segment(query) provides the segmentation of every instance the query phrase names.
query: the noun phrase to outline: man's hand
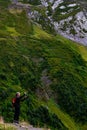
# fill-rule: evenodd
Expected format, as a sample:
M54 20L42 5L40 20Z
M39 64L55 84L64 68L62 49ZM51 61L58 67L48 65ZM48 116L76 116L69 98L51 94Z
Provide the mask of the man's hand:
M27 95L26 91L25 93L24 91L24 95Z
M28 97L26 92L24 92L25 98L27 98Z

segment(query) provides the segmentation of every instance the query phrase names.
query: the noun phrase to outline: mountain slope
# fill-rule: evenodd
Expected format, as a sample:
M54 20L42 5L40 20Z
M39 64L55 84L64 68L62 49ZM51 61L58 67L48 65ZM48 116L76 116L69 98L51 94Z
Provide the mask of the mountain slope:
M63 113L67 113L64 117L67 120L67 114L69 115L71 120L73 120L72 127L78 128L75 124L82 123L87 123L87 117L86 113L87 107L87 72L86 51L86 47L78 45L70 40L66 39L59 35L55 36L44 31L43 28L27 17L25 8L14 8L8 0L6 3L4 1L0 0L0 8L1 12L0 17L1 18L0 25L0 67L1 65L0 72L0 107L1 111L0 115L4 116L6 121L12 121L13 115L13 111L11 105L11 98L15 95L16 91L24 92L22 91L28 91L29 99L23 103L21 109L23 113L21 115L20 120L28 120L31 124L36 125L44 126L45 124L52 129L58 130L62 130L71 129L69 123L66 124L62 118L63 117ZM52 99L55 105L53 109L52 104L49 105L49 99ZM59 105L60 109L56 107ZM61 112L60 116L57 114ZM55 108L57 112L55 112ZM76 122L74 125L74 121Z
M42 25L43 27L43 29L52 31L53 30L57 33L61 34L66 37L73 40L83 44L86 45L87 45L87 15L87 11L86 7L87 5L87 1L85 0L81 1L79 0L70 0L72 1L64 0L37 0L35 3L34 0L27 0L23 2L27 2L31 4L36 5L36 6L32 11L32 9L28 11L28 15L36 22ZM42 12L40 11L43 10ZM38 6L39 5L41 6Z

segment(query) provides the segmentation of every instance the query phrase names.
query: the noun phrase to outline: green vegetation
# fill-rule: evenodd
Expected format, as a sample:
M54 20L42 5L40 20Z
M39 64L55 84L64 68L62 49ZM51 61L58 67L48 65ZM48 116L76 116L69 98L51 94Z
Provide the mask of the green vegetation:
M60 129L64 130L68 130L67 129L63 124L56 114L52 112L50 112L50 110L47 106L43 105L39 105L41 106L36 109L33 107L32 103L32 101L30 105L29 103L30 109L28 111L28 115L30 115L29 118L30 123L37 126L37 124L40 126L44 127L45 126L46 128L46 125L49 129L49 127L54 130L59 130L57 129L61 130Z
M70 116L66 113L60 109L59 105L55 104L52 100L49 100L48 104L47 104L51 111L55 111L54 112L62 122L69 130L79 130L79 127L78 126Z
M67 18L71 16L75 16L75 14L76 14L81 10L78 6L72 7L67 7L65 3L65 5L64 4L63 2L63 7L64 5L66 7L63 9L59 8L62 6L56 8L54 13L53 14L53 19L57 21L59 21ZM66 13L64 14L61 13ZM60 5L61 5L61 4L60 3Z
M67 130L65 129L74 130L79 130L80 126L82 130L85 129L87 121L87 55L86 57L87 52L87 48L66 39L59 35L55 36L46 32L42 30L42 28L30 21L26 16L26 12L22 11L20 14L18 13L11 14L6 7L8 4L1 0L0 1L0 12L1 10L0 17L1 18L0 25L0 82L0 115L2 115L7 122L12 122L13 116L13 110L12 106L11 101L17 91L23 92L27 90L29 98L21 104L21 108L22 114L21 112L20 120L28 121L32 124L36 126L40 125L41 126L45 125L53 130ZM52 102L48 99L52 99Z
M78 46L78 47L83 58L87 61L87 47L85 46Z
M23 0L23 3L29 3L33 5L40 5L41 4L40 0Z
M0 130L16 130L16 128L11 125L7 124L0 124Z

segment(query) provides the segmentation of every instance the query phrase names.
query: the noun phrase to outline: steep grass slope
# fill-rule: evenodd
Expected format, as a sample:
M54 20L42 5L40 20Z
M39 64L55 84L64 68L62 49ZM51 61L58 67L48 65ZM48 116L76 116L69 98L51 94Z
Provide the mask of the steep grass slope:
M50 106L51 111L52 111L56 112L54 113L58 115L57 116L61 119L63 123L68 129L73 130L79 130L79 127L78 126L74 121L69 115L62 111L61 110L58 105L54 104L54 102L50 101L48 103L49 108Z
M51 35L44 31L36 24L26 17L26 13L24 9L20 13L15 11L17 10L15 8L13 12L9 12L8 7L11 3L7 1L7 2L0 0L0 12L1 10L0 17L1 18L0 25L0 111L0 115L2 115L6 121L12 121L13 115L13 110L11 104L11 98L15 95L16 91L20 91L22 93L27 90L29 97L29 99L23 103L21 108L22 112L20 120L28 120L31 124L43 126L46 125L54 130L64 130L68 129L72 130L72 129L79 130L76 124L81 123L87 123L87 86L87 77L86 52L87 54L86 48L66 39L59 35L55 36ZM52 99L54 103L49 103L49 99ZM70 122L68 122L69 120L70 118ZM70 127L71 124L71 128Z

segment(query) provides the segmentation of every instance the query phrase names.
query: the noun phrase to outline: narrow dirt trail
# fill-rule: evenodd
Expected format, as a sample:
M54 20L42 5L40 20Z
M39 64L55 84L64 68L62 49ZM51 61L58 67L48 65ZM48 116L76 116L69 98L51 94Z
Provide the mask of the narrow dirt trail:
M25 126L21 125L23 126L18 125L20 126L15 126L17 130L47 130L43 128L35 128L32 126L27 126L23 125Z
M28 125L24 124L25 125L21 124L18 124L18 125L11 123L4 123L2 124L1 124L3 129L7 129L8 128L12 130L49 130L51 129L43 128L36 128L31 125L27 124ZM1 129L0 128L0 130L1 130Z

